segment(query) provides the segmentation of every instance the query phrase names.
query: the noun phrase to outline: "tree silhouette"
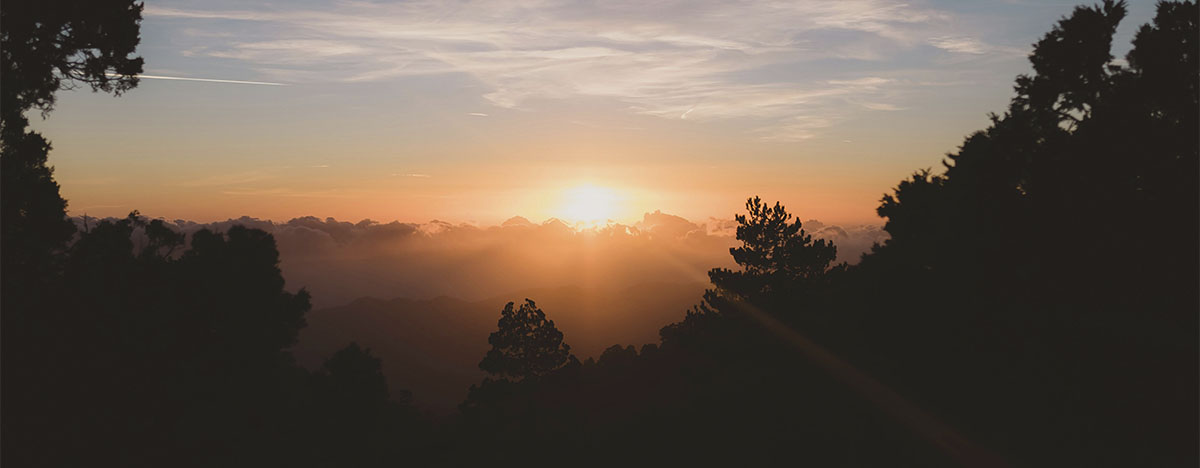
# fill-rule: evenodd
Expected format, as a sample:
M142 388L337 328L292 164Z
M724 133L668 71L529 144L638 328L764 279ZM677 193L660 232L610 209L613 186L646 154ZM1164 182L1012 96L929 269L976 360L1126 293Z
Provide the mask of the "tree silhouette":
M131 465L180 464L182 454L197 451L187 462L198 464L262 457L285 441L291 422L288 415L300 409L289 395L305 385L286 350L294 341L309 306L308 294L285 292L273 240L267 233L235 226L226 233L196 232L189 241L157 222L147 222L135 214L120 221L103 221L89 227L70 247L56 298L39 302L29 332L47 331L46 348L36 357L10 361L18 370L34 373L25 380L5 382L5 399L15 397L36 409L49 402L53 407L28 414L23 410L6 413L5 424L20 423L23 430L14 434L33 439L27 444L6 446L5 459L38 464L74 464L95 456ZM46 440L73 439L72 446L39 451ZM95 433L85 438L75 437L75 431ZM23 393L44 386L38 394Z
M141 71L141 58L129 58L137 44L141 6L131 1L0 2L0 133L0 310L0 349L5 416L0 422L4 435L3 458L6 464L29 465L70 464L84 460L71 457L103 446L107 436L118 437L122 431L99 431L101 436L88 439L73 433L98 427L79 423L117 417L114 413L138 396L161 388L143 385L101 404L106 391L84 392L80 383L99 384L130 375L131 386L141 382L135 372L104 372L125 356L116 345L126 330L77 309L83 293L65 288L64 268L84 261L65 258L76 227L66 218L66 201L62 199L47 160L51 145L39 133L27 131L26 111L39 108L44 115L52 109L56 90L88 82L95 90L119 93L136 86L135 74ZM111 238L127 232L126 225L105 227L94 238L116 248L129 246ZM103 284L112 284L130 263L116 263ZM128 415L126 428L143 425L139 413ZM115 297L106 294L92 298L99 301ZM55 440L71 441L53 446Z
M1075 122L1086 117L1103 91L1110 83L1107 67L1113 58L1110 54L1112 35L1126 14L1126 3L1106 0L1103 4L1093 8L1077 7L1072 15L1062 20L1034 46L1036 51L1029 58L1036 74L1019 76L1016 81L1017 96L1013 107L1044 112L1054 120L1065 120Z
M4 309L5 349L23 346L24 337L12 335L11 330L30 329L27 316L43 298L61 267L66 245L76 230L66 218L66 201L62 199L47 160L50 143L38 133L26 131L28 122L23 113L35 108L47 113L53 108L55 91L84 82L99 91L121 93L137 85L136 74L141 72L142 59L130 57L138 43L141 6L132 0L75 1L5 2L0 5L0 107L0 222L0 289L3 293L0 303Z
M836 246L823 239L814 241L811 235L805 232L799 219L789 222L793 216L777 201L773 207L762 202L759 197L747 199L746 205L747 213L734 215L738 225L736 236L743 246L731 248L730 253L742 270L714 269L708 274L718 293L746 298L794 289L803 284L817 282L825 276L836 257Z
M138 43L142 6L132 0L54 0L33 2L5 2L0 7L0 82L5 83L0 90L0 148L3 226L2 231L4 276L14 293L28 288L21 278L32 275L37 278L36 270L52 263L54 253L59 253L74 231L65 214L66 202L62 200L52 176L53 170L45 164L51 144L36 132L25 132L28 122L23 114L30 109L40 109L44 114L53 109L56 91L86 82L94 90L119 94L138 85L136 75L142 71L142 58L131 57Z
M22 113L32 107L48 113L54 106L56 92L62 88L71 89L79 83L87 84L94 90L119 94L136 86L138 82L137 75L142 72L143 58L131 57L140 41L140 24L143 5L133 0L47 0L32 2L6 2L0 10L0 38L2 42L0 76L4 84L1 103L4 127L24 127Z
M7 127L0 130L0 216L3 220L0 230L0 248L4 253L0 263L4 285L6 309L19 309L17 299L32 293L55 274L62 254L75 229L66 216L66 201L59 195L59 185L53 180L53 168L46 166L50 144L38 133L24 131L24 125L15 128Z
M1033 75L1019 77L1007 112L992 116L990 127L968 136L959 150L949 155L944 172L920 171L884 197L878 211L891 238L849 273L853 280L843 283L845 323L863 336L847 352L954 416L994 430L981 432L996 442L1017 430L1030 434L1012 456L1019 461L1108 465L1152 463L1167 465L1194 464L1197 429L1195 415L1198 307L1200 214L1197 101L1197 11L1195 2L1160 2L1154 22L1139 29L1125 67L1115 62L1110 51L1116 26L1125 15L1125 2L1107 1L1097 6L1077 8L1033 47ZM1055 448L1031 441L1061 433ZM932 294L929 300L899 301L920 291ZM1033 428L1025 423L1030 417L1048 421ZM980 406L981 398L1006 403ZM1148 236L1146 226L1165 228Z
M684 321L666 326L659 332L665 343L679 344L686 342L699 346L705 341L720 340L729 344L746 340L761 332L755 324L745 321L747 307L781 317L792 323L822 311L821 302L829 297L830 278L845 268L845 264L833 265L837 250L833 243L823 239L815 240L803 228L803 224L777 202L772 206L762 202L758 196L746 200L746 214L735 214L738 225L736 235L742 246L730 248L730 254L741 269L713 268L708 274L713 287L705 291L702 302L689 311Z
M314 405L311 416L314 420L311 426L316 432L311 449L312 455L305 463L314 466L349 465L358 466L391 466L405 457L416 458L412 450L415 432L421 428L413 424L418 419L411 405L411 395L404 390L391 399L382 371L382 361L356 343L352 343L331 356L313 376Z
M16 295L30 288L29 280L44 279L54 260L75 230L65 215L66 205L52 176L53 168L46 166L50 143L37 132L25 132L28 122L23 113L36 108L47 114L53 107L56 91L84 82L96 90L119 94L138 85L136 75L142 71L142 58L131 57L139 41L139 26L142 6L132 0L53 0L32 2L4 2L0 7L0 116L0 214L4 220L0 233L4 255L2 260L6 288Z
M385 405L388 399L388 392L381 368L381 361L372 355L369 348L364 349L355 342L338 351L324 363L317 377L327 381L325 385L330 398L337 400L343 406L361 408L352 412L368 415Z
M498 330L490 335L488 341L493 346L479 365L480 369L494 375L520 380L531 377L542 377L560 369L574 358L570 352L570 346L563 342L563 335L536 305L532 300L526 299L524 303L514 310L514 303L510 302L505 307L498 322Z

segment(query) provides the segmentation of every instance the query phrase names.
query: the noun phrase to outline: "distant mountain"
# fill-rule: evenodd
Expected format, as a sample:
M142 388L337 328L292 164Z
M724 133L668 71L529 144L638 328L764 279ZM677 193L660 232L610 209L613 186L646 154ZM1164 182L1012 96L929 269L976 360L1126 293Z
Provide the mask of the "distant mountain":
M521 227L531 227L535 225L532 222L526 218L521 216L514 216L505 221L501 225L501 227L512 227L516 226Z
M301 364L313 369L335 351L355 340L383 359L383 369L391 389L411 389L416 404L436 414L450 414L464 398L470 385L479 382L486 375L476 366L489 348L486 337L496 329L500 312L507 302L532 298L564 334L575 355L581 360L594 356L613 344L634 345L657 342L659 328L683 318L687 310L699 301L706 283L667 283L641 284L621 289L594 289L576 286L526 290L478 301L467 301L443 296L426 300L361 298L342 306L316 310L307 315L308 325L302 332L294 352Z

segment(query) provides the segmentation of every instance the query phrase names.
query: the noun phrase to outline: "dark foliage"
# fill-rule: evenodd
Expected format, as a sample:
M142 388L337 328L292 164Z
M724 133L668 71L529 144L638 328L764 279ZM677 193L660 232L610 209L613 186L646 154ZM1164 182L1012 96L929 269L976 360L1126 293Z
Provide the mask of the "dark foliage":
M536 305L532 300L526 299L525 303L515 310L513 302L508 303L502 311L498 324L499 329L490 335L488 341L493 346L479 365L481 369L499 377L520 380L531 377L535 378L543 376L558 370L574 358L570 353L570 346L563 342L563 335Z
M131 57L140 41L140 24L143 5L133 0L42 0L6 2L0 10L0 38L4 46L0 53L0 79L5 87L0 105L3 109L5 126L12 125L22 112L34 108L48 113L53 107L57 90L85 84L95 90L119 94L136 86L138 82L136 75L142 72L143 58Z
M401 449L419 444L411 441L420 419L403 391L393 402L382 379L379 361L353 344L335 355L314 375L295 365L287 349L293 345L309 308L308 294L284 292L273 238L264 232L235 226L226 233L199 231L188 240L156 221L147 222L135 213L125 220L91 225L70 247L52 298L44 298L22 323L21 336L13 341L31 348L6 347L4 405L5 461L18 465L69 466L102 463L124 466L298 465L325 466L336 461L354 460L359 466L383 463Z
M1113 29L1124 13L1124 4L1111 2L1095 8L1080 8L1037 44L1032 59L1039 76L1019 78L1014 103L986 130L972 135L948 161L945 174L919 173L885 198L878 212L887 218L891 239L856 270L858 288L869 288L855 309L866 346L855 350L902 385L963 421L973 432L997 445L1013 445L1014 456L1025 463L1194 465L1196 449L1197 284L1198 200L1197 167L1197 11L1194 3L1162 3L1154 23L1138 30L1127 68L1110 65L1109 46ZM893 300L914 291L937 291L937 300L911 305ZM1012 431L1028 435L1014 441Z
M766 295L811 293L822 289L825 276L836 256L837 249L832 243L825 240L815 240L803 230L799 218L788 224L792 216L777 202L772 208L756 197L746 201L747 215L738 214L734 216L739 225L736 238L742 242L742 247L730 248L730 253L741 270L715 269L708 274L717 294L731 296L745 300L751 300Z
M427 444L430 428L415 411L411 404L411 396L406 390L390 396L383 375L381 361L372 355L370 349L360 348L357 343L352 343L328 359L321 369L312 376L312 400L309 404L310 419L302 425L310 431L306 457L298 463L314 466L395 466L398 461L422 462L426 454L420 450Z
M130 57L138 44L141 6L131 0L63 1L4 2L0 7L0 98L0 211L4 221L0 226L0 249L5 253L0 260L0 274L6 278L4 286L14 294L4 294L4 304L16 307L26 291L34 292L49 278L74 230L65 215L66 203L59 195L59 185L52 179L53 169L46 164L50 145L39 133L27 131L25 112L37 108L45 114L53 108L55 91L85 82L98 91L121 93L137 85L136 74L141 72L142 59Z

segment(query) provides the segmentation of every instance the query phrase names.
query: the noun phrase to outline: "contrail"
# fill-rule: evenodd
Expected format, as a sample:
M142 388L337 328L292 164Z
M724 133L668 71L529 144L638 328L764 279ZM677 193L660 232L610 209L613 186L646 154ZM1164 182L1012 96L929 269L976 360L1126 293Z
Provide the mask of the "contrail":
M214 79L166 76L152 75L144 75L136 75L140 78L167 80L191 81L204 82L223 83L240 84L259 85L276 86L288 86L288 84L283 83L248 81L234 80ZM124 76L112 73L107 73L107 76L111 77Z

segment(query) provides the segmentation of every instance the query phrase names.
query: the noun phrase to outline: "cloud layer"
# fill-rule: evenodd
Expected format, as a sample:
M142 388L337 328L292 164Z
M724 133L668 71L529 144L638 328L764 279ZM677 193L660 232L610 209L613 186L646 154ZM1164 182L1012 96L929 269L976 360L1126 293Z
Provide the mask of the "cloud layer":
M702 224L656 211L632 226L617 224L578 230L554 218L538 224L517 216L498 226L483 227L435 221L424 223L382 223L366 220L355 223L305 216L281 223L245 217L205 224L182 220L168 221L169 226L189 234L204 228L221 231L238 224L265 230L275 236L281 257L281 268L290 289L308 288L318 307L338 305L366 296L389 299L395 297L430 298L442 295L474 300L530 289L569 286L598 290L613 290L644 284L666 282L685 284L707 282L707 270L716 267L734 267L727 249L736 245L734 221L712 219ZM854 261L873 244L887 237L877 226L827 226L813 219L803 225L816 237L833 240L839 247L839 261Z
M987 44L960 24L952 14L932 7L878 0L806 1L785 2L747 1L589 2L553 0L510 0L471 2L417 1L394 3L340 2L332 6L279 10L269 6L210 10L148 6L144 13L151 19L183 22L187 56L230 60L247 65L272 82L311 83L363 83L417 76L463 73L480 84L479 96L500 108L533 108L540 101L587 97L609 98L623 104L631 112L673 119L745 119L763 139L792 141L809 138L855 112L902 110L905 93L922 84L909 73L890 73L889 67L827 66L830 61L884 63L904 54L910 69L927 65L939 56L966 58L1013 51ZM827 67L848 70L833 76L821 72Z

